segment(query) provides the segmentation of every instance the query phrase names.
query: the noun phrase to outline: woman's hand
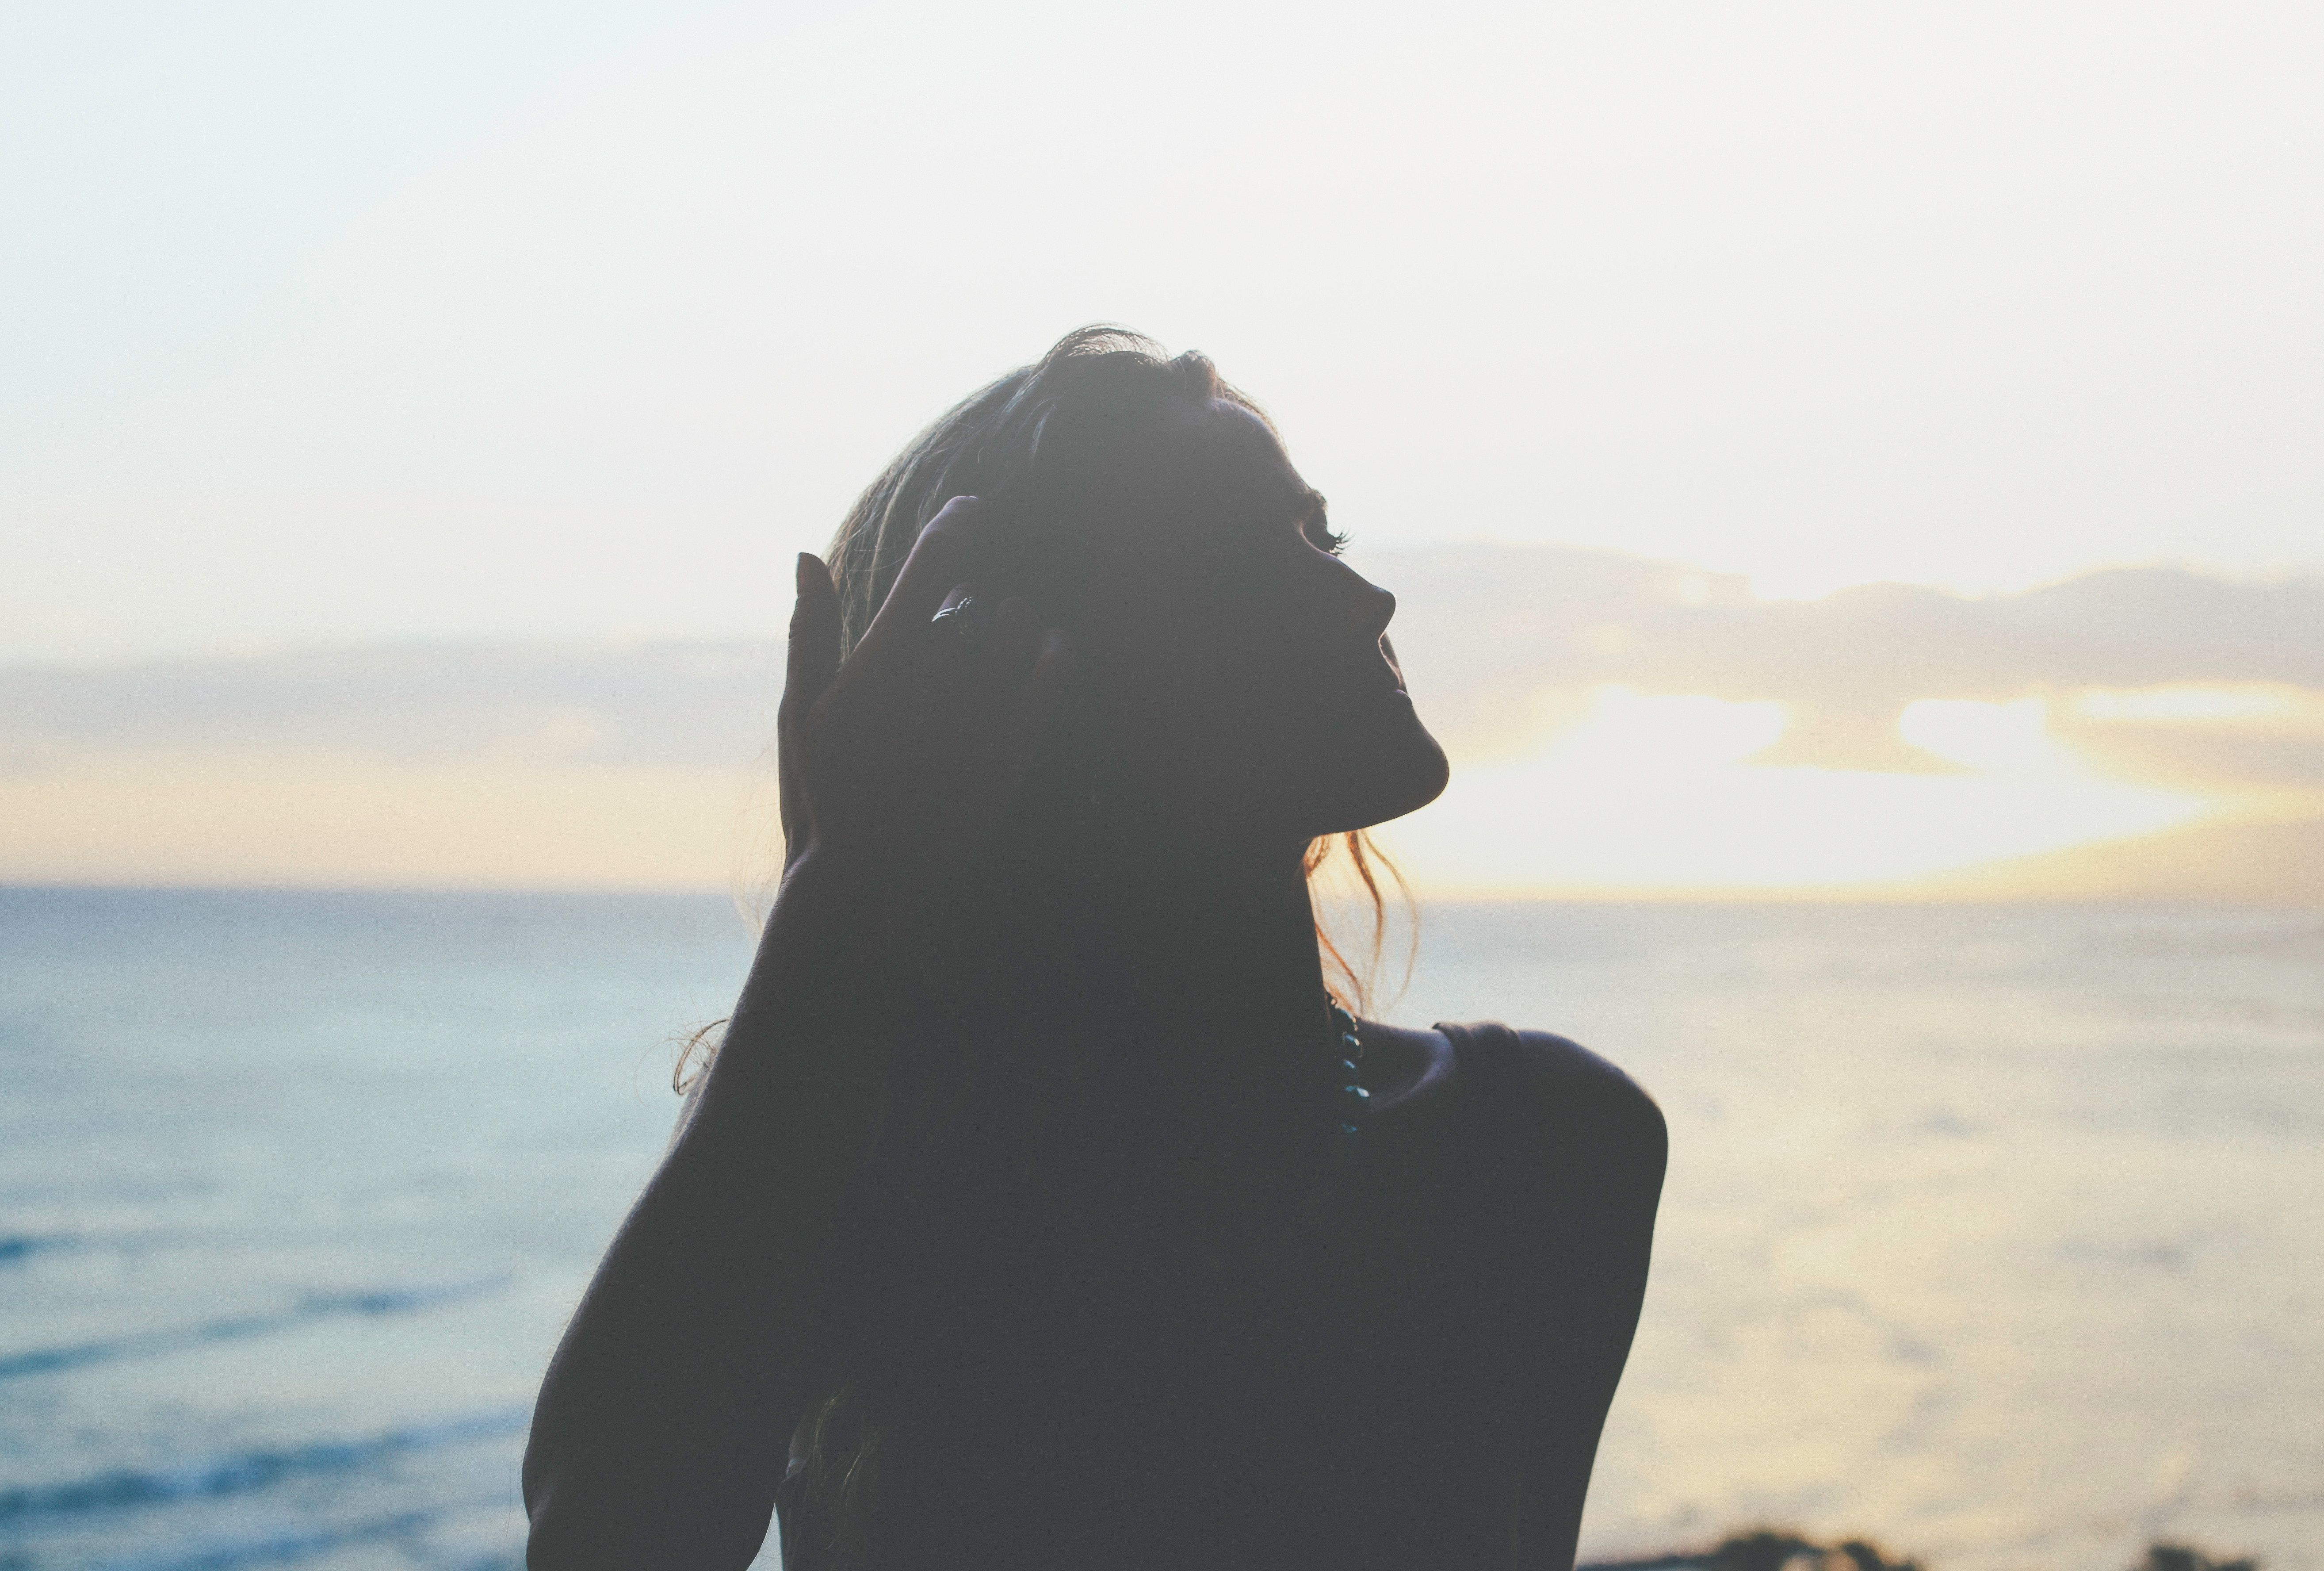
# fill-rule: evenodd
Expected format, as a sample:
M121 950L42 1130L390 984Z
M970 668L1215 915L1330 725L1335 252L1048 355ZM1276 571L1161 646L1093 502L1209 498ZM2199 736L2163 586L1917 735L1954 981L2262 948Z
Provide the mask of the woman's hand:
M522 1482L532 1527L527 1563L539 1567L743 1565L763 1542L787 1441L826 1375L811 1335L847 1184L869 1145L886 1079L880 1041L830 1011L863 982L869 962L936 888L982 848L1023 777L1073 669L1071 643L1058 628L1041 633L1024 601L1005 602L976 647L932 615L973 587L955 585L982 520L973 499L955 498L922 533L873 624L843 663L838 599L824 562L802 555L779 724L781 809L788 841L785 880L723 1047L698 1086L670 1151L606 1255L548 1372L529 1439Z
M968 864L985 845L1024 777L1074 669L1073 642L1062 627L1039 630L1031 605L1019 597L1000 604L981 642L971 645L950 622L932 622L938 610L978 593L957 579L985 522L985 507L976 497L954 497L925 527L868 631L842 661L839 599L825 562L801 554L779 725L779 785L787 879L807 859L834 865L839 876L899 917L914 911L946 879Z

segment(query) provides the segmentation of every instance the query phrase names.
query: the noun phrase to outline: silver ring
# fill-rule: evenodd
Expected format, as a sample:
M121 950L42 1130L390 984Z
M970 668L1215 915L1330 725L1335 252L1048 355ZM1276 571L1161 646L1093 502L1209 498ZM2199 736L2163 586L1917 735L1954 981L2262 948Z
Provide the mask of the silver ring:
M993 614L991 608L978 597L969 596L939 610L931 619L931 625L946 625L967 645L973 648L981 644L991 630Z

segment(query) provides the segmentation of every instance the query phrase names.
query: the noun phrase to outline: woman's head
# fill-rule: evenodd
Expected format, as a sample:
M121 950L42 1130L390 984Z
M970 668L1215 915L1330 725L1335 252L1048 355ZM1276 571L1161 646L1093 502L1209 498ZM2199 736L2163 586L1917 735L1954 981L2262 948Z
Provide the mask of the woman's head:
M1069 335L1041 358L965 400L919 436L862 495L829 551L850 646L868 625L920 529L952 495L979 494L991 509L985 547L971 570L982 594L1026 596L1044 621L1066 624L1077 641L1077 690L1065 720L1073 766L1101 785L1130 781L1178 834L1203 846L1297 846L1393 818L1431 800L1445 783L1444 756L1415 716L1382 636L1395 601L1338 559L1321 497L1296 474L1266 417L1197 354L1167 358L1149 341L1118 328L1089 328Z

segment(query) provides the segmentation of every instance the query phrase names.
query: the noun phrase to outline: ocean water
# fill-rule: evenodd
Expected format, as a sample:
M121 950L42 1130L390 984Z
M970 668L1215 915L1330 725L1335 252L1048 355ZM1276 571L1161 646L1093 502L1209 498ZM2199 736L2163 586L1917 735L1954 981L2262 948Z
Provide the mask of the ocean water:
M1604 1557L1684 1545L1756 1521L1877 1537L1947 1571L2116 1571L2155 1535L2262 1554L2277 1571L2324 1571L2324 913L2211 908L1557 906L1433 907L1400 1020L1499 1018L1572 1034L1633 1070L1668 1112L1674 1151L1647 1310L1600 1456L1583 1548ZM724 901L674 897L0 891L0 1568L483 1567L521 1564L515 1465L538 1373L586 1273L669 1133L670 1035L724 1012L748 959L749 938Z

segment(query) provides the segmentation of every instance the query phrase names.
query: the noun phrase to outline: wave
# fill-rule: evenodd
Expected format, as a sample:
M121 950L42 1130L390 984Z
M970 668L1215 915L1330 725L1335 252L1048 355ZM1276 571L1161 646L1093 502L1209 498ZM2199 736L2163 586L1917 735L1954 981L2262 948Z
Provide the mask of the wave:
M287 1529L271 1534L177 1548L157 1555L142 1555L104 1562L99 1571L239 1571L240 1567L295 1563L355 1543L381 1539L414 1539L457 1511L504 1504L496 1494L341 1525ZM485 1571L485 1567L514 1566L514 1561L489 1558L460 1561L462 1571ZM432 1557L413 1556L424 1565Z
M530 1417L524 1409L508 1409L428 1425L404 1428L358 1439L320 1442L291 1447L256 1450L164 1468L143 1471L117 1470L79 1480L0 1490L0 1528L43 1515L100 1511L189 1499L211 1498L253 1491L301 1476L352 1471L393 1456L522 1431Z
M505 1286L509 1279L503 1276L448 1286L310 1296L290 1309L267 1314L227 1317L192 1325L156 1329L99 1341L0 1355L0 1380L64 1371L129 1358L161 1354L218 1343L246 1339L338 1316L397 1314L485 1292Z
M0 1266L17 1264L36 1253L77 1247L81 1241L70 1235L0 1234Z

